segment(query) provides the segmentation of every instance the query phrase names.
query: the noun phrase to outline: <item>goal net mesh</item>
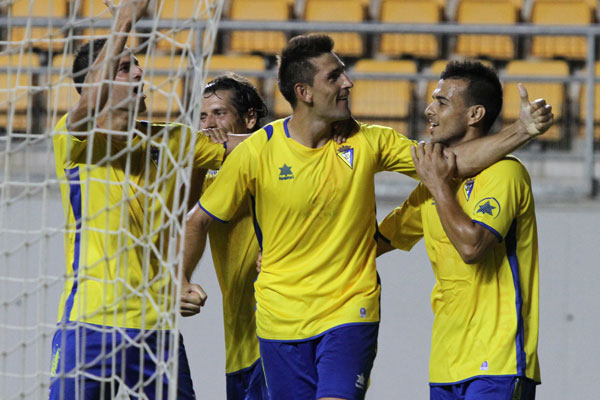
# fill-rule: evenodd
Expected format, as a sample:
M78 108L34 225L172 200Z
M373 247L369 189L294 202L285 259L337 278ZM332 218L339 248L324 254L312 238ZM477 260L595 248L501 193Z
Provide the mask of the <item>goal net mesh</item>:
M156 398L176 399L179 339L178 316L179 287L175 266L181 256L176 240L183 231L194 145L199 124L201 95L223 5L223 0L151 0L144 15L128 34L128 45L142 68L147 111L130 106L130 118L163 123L164 128L151 134L149 130L133 129L118 140L111 140L112 131L99 130L95 106L89 107L88 126L95 127L77 137L86 146L76 161L72 151L65 160L80 167L57 174L53 142L57 138L56 125L79 100L71 70L77 47L92 39L114 35L114 18L102 0L0 0L0 113L0 395L2 399L47 399L50 383L59 380L60 391L68 391L68 382L74 382L77 398L84 398L83 389L87 382L99 380L102 396L121 398L142 398L157 390ZM192 127L181 131L181 146L168 145L174 121ZM55 349L57 332L63 332L59 343L64 346L70 333L78 337L69 355ZM96 168L107 169L122 165L122 175L98 179ZM131 363L151 371L134 377L126 370ZM106 242L94 247L109 249L105 254L93 254L91 242L100 238ZM83 353L91 348L98 348L93 359ZM106 209L90 207L101 199ZM132 219L131 208L136 208L139 221ZM142 262L132 261L134 252ZM111 219L119 215L116 227ZM70 195L61 197L61 189Z

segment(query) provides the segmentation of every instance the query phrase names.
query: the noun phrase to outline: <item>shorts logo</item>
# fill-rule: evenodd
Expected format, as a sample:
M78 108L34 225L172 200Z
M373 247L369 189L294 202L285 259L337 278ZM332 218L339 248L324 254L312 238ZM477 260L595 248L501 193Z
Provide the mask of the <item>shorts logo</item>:
M480 369L480 370L485 371L489 370L488 369L488 363L489 362L485 361L481 364Z
M486 198L479 201L473 210L473 214L479 214L488 215L496 219L500 213L501 209L500 205L496 199L489 197L491 198Z
M352 169L353 169L354 150L352 147L348 146L341 146L337 151L338 156Z
M53 355L52 354L51 363L51 367L50 376L53 377L57 374L56 373L58 366L60 355L61 350L59 346L58 348L56 348Z
M360 316L361 318L365 318L366 316L366 309L364 308L360 308Z
M292 166L288 166L284 163L282 167L278 168L280 169L279 180L286 180L293 179L294 177L294 175L291 170Z
M357 375L357 379L355 384L355 388L356 387L360 389L364 389L365 387L365 380L364 373L360 373L362 374Z

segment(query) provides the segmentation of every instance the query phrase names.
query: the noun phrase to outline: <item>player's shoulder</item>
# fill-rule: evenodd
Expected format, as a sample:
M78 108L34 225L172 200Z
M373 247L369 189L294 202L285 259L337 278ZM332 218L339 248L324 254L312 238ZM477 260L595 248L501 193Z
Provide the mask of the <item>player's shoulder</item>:
M289 137L289 131L286 123L289 121L289 116L288 118L280 119L270 122L254 132L252 134L249 138L242 143L247 143L247 146L252 148L257 151L262 151L265 147L275 145L280 139Z
M486 177L493 176L497 178L514 179L519 179L523 178L529 180L529 176L526 168L520 159L512 155L508 155L481 172L480 175Z

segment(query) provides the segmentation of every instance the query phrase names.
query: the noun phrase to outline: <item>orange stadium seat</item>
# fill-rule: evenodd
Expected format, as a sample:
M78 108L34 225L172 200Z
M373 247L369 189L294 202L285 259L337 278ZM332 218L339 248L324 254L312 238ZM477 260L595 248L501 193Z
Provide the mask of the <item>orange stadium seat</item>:
M102 0L80 0L78 13L81 18L88 18L92 21L101 21L108 24L112 23L112 18L110 12ZM91 27L82 30L81 34L85 36L84 41L88 41L93 37L107 37L110 32L110 28L105 28L95 27L90 23ZM135 28L130 35L127 46L134 47L137 41L135 40Z
M580 135L585 135L585 124L587 109L587 88L585 84L582 83L579 96L579 112L578 117L580 124ZM600 140L600 83L595 83L594 100L594 136L596 140ZM595 75L597 78L600 74L600 62L596 62L595 67Z
M47 123L55 121L74 107L79 99L79 95L75 87L71 74L74 56L70 54L65 55L59 54L52 59L51 65L52 69L45 78L44 90L45 94L46 109L48 113ZM54 112L56 112L56 118L54 118ZM50 129L53 127L49 126L46 128ZM57 72L53 72L56 68Z
M8 9L8 16L16 18L26 18L30 17L47 19L48 23L46 26L30 27L12 27L9 32L8 42L20 42L24 41L29 42L31 47L47 50L51 49L57 51L64 47L66 40L60 24L54 21L54 18L64 18L69 15L68 2L65 0L49 0L45 1L23 0L12 0Z
M284 32L278 31L232 31L230 37L230 51L246 53L257 52L269 55L276 54L286 45L287 38ZM285 1L275 0L232 0L230 11L230 19L235 20L251 20L288 21L290 10L289 6Z
M235 72L245 77L257 88L259 93L262 94L262 90L261 79L256 77L250 76L254 73L260 73L266 70L265 61L262 56L254 55L231 54L225 55L213 54L209 62L209 67L208 71L207 82L214 78L219 74L229 72Z
M288 116L292 114L292 108L288 102L283 96L279 90L278 86L275 82L272 89L273 103L272 110L270 110L274 117L279 118Z
M481 24L510 25L516 23L518 11L512 1L464 0L459 3L457 14L457 22L463 24ZM515 54L515 47L512 37L505 35L458 35L456 45L455 53L463 56L472 57L488 57L496 59L508 60L513 58Z
M150 120L155 120L160 119L166 121L174 121L181 113L185 109L184 77L188 62L187 57L181 56L164 56L152 54L147 57L145 54L136 56L144 72L144 91L146 95L147 115Z
M547 25L587 25L593 23L593 14L588 4L584 1L556 1L552 2L540 1L536 1L533 6L531 20L532 24ZM586 38L582 36L535 36L532 38L531 55L535 57L548 58L557 57L578 60L585 59L587 50L586 43Z
M362 22L364 18L364 11L360 0L306 0L304 15L304 20L311 22ZM363 38L359 33L347 32L342 33L327 33L335 40L335 52L341 56L358 57L364 53Z
M359 120L406 120L410 114L412 95L414 85L410 80L404 79L379 80L375 79L354 79L354 87L351 92L351 106L352 112ZM399 74L397 73L417 74L417 68L415 62L410 60L381 60L365 59L357 62L353 69L353 73Z
M32 69L40 66L38 57L34 54L25 52L22 56L18 53L12 54L4 54L0 55L0 127L7 129L11 125L13 131L20 132L31 131L31 126L32 116L42 112L35 107L33 91L33 78L34 74ZM18 69L13 69L18 65Z
M437 0L382 0L380 7L380 21L384 23L412 23L435 24L440 22L442 9ZM432 34L398 34L390 33L388 34L382 34L380 38L379 49L380 54L396 57L404 55L408 55L420 58L432 59L439 57L439 46L438 39Z
M552 107L555 118L555 123L545 135L539 136L540 140L551 141L556 141L561 139L561 127L565 117L566 89L565 84L561 82L524 82L531 100L543 97ZM569 76L569 68L566 61L558 60L516 60L508 63L506 68L505 75L507 79L513 76L530 76L534 77L545 76L551 76L561 78ZM511 122L518 119L520 110L520 99L516 81L507 81L504 85L504 95L503 118L504 122Z

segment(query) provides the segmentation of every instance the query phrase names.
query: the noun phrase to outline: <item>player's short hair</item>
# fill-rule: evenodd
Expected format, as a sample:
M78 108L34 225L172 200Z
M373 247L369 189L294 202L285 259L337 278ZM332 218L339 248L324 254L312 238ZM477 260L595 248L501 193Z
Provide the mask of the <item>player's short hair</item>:
M238 114L238 118L242 118L250 109L253 109L256 115L256 122L251 131L258 129L261 125L260 120L268 115L268 108L259 94L255 86L247 79L234 73L228 73L217 77L208 83L204 90L204 97L215 95L217 91L228 91L232 92L231 99L234 107Z
M465 100L468 106L481 104L485 108L486 112L482 121L483 125L484 133L487 134L501 111L503 100L503 96L502 87L497 74L495 70L476 60L460 60L456 61L450 61L440 76L440 79L463 79L468 81Z
M297 102L294 90L295 83L302 83L312 85L317 69L310 60L323 54L332 52L334 44L333 38L323 34L307 34L294 37L290 39L287 45L282 51L279 57L278 84L281 92L283 96L290 104L294 108Z
M106 38L97 38L99 39L94 39L81 45L77 51L73 64L72 71L72 75L76 89L80 95L82 90L81 86L84 82L90 67L98 57L107 40Z

